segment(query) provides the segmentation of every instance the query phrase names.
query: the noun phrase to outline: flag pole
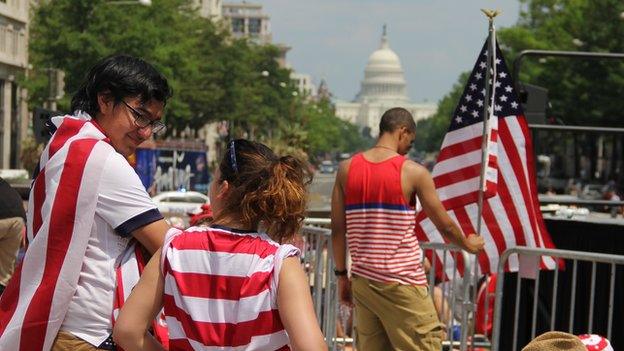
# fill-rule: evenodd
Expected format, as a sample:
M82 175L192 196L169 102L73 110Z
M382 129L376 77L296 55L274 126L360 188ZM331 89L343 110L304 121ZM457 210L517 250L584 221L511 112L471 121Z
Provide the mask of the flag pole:
M485 176L488 160L488 148L490 136L490 130L489 125L490 121L490 117L494 115L494 103L490 103L490 89L492 86L492 80L493 74L492 70L496 71L496 62L495 64L496 55L494 18L501 12L497 10L487 10L483 9L481 10L488 18L489 23L488 34L488 52L486 64L485 94L483 112L483 130L481 148L482 153L481 164L480 179L478 197L478 205L476 235L480 235L482 223L482 212L484 196L485 186L486 181Z
M483 128L481 148L481 162L480 177L478 197L478 204L476 234L481 236L482 218L482 213L486 180L486 173L488 162L489 144L491 132L489 127L490 119L494 117L494 110L495 102L490 100L495 96L494 92L495 86L494 82L492 78L496 76L496 40L494 22L494 18L501 12L497 10L491 10L481 9L488 19L489 24L488 29L488 46L486 62L485 91L484 95L483 118ZM478 254L474 254L472 267L474 271L472 289L472 294L475 298L475 304L478 289L479 273ZM462 350L466 349L468 331L462 328L462 332L460 346ZM469 326L470 334L474 335L476 324L474 322ZM471 343L474 349L474 338ZM476 306L472 306L474 311L476 312ZM467 279L471 279L470 274ZM470 293L466 290L465 293Z

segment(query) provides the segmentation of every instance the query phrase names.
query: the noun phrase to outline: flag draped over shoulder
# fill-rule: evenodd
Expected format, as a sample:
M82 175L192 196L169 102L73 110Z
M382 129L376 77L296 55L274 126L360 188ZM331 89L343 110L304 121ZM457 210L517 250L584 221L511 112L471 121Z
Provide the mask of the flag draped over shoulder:
M49 350L60 327L76 287L94 218L98 187L102 168L109 154L114 151L103 133L87 119L67 116L53 119L58 128L43 152L40 161L40 171L33 183L29 198L27 231L29 246L21 264L16 268L15 273L0 300L0 350Z
M530 133L509 72L497 43L493 63L489 106L493 107L489 124L483 203L480 234L485 240L484 252L477 256L483 273L496 272L500 255L508 248L519 246L550 248L554 247L543 221L539 206ZM460 226L465 234L476 233L482 156L482 141L486 92L485 87L488 53L487 40L479 55L451 121L448 131L444 138L438 158L432 173L437 191L448 213ZM416 234L420 241L442 242L446 241L423 211L417 214ZM510 257L505 268L509 271L518 271L518 258ZM555 261L550 258L543 258L541 264L543 268L555 268ZM463 262L456 262L459 269L463 270ZM454 259L447 256L447 267L453 267L448 261ZM439 264L443 262L443 257L437 257Z
M115 271L116 277L116 284L115 295L113 303L113 314L112 318L113 326L118 317L119 313L125 302L129 297L133 289L138 282L141 275L146 265L146 261L140 246L138 243L134 242L127 248L121 256ZM168 329L165 320L163 308L158 315L152 324L152 333L159 342L167 349L169 348ZM123 349L118 345L116 350L123 351Z

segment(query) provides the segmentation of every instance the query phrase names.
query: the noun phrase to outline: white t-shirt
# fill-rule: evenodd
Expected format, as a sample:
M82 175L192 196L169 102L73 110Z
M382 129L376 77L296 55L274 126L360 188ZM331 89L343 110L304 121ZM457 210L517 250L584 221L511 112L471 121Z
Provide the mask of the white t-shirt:
M131 232L145 225L163 218L147 193L138 176L122 155L112 151L104 166L99 188L95 216L77 287L62 325L61 329L69 332L95 346L99 346L112 332L111 320L115 285L115 267L116 261L126 247L131 238Z

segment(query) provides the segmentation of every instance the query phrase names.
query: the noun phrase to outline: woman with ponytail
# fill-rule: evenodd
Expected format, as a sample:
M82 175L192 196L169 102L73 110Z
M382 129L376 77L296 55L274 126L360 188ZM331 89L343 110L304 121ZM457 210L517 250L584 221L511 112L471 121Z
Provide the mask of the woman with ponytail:
M159 350L163 349L146 330L163 305L166 323L169 329L169 350L235 349L248 350L327 350L314 312L307 279L300 264L299 250L287 243L297 232L303 222L307 199L306 186L311 180L303 164L292 156L278 157L266 145L238 138L229 143L209 190L209 194L214 218L210 224L192 227L184 231L173 229L168 232L162 250L157 252L146 267L140 281L123 307L114 329L114 340L125 350Z

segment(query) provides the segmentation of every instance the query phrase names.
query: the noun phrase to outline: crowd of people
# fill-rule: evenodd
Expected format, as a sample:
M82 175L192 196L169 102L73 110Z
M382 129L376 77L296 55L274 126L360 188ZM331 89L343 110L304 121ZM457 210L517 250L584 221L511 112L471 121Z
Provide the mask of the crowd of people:
M327 346L314 311L308 280L300 263L300 250L291 244L302 224L306 210L311 175L303 162L291 156L277 156L267 145L239 138L228 142L208 191L211 205L192 218L192 227L183 229L169 227L126 158L144 141L164 131L163 111L172 93L166 78L145 60L126 55L113 55L93 65L72 100L72 114L52 119L57 129L42 154L33 180L26 213L21 198L0 179L0 324L0 350L201 350L205 349L268 350L325 350ZM331 209L333 252L340 299L346 306L353 306L359 350L440 350L445 331L435 307L425 275L422 254L414 232L416 197L438 230L452 243L473 254L483 250L484 239L475 233L464 233L445 211L428 170L405 157L416 137L416 125L408 110L393 107L381 117L379 138L373 147L340 163L336 178ZM26 227L27 248L20 264L14 269L15 256L23 236ZM157 329L164 324L167 328L164 334Z

